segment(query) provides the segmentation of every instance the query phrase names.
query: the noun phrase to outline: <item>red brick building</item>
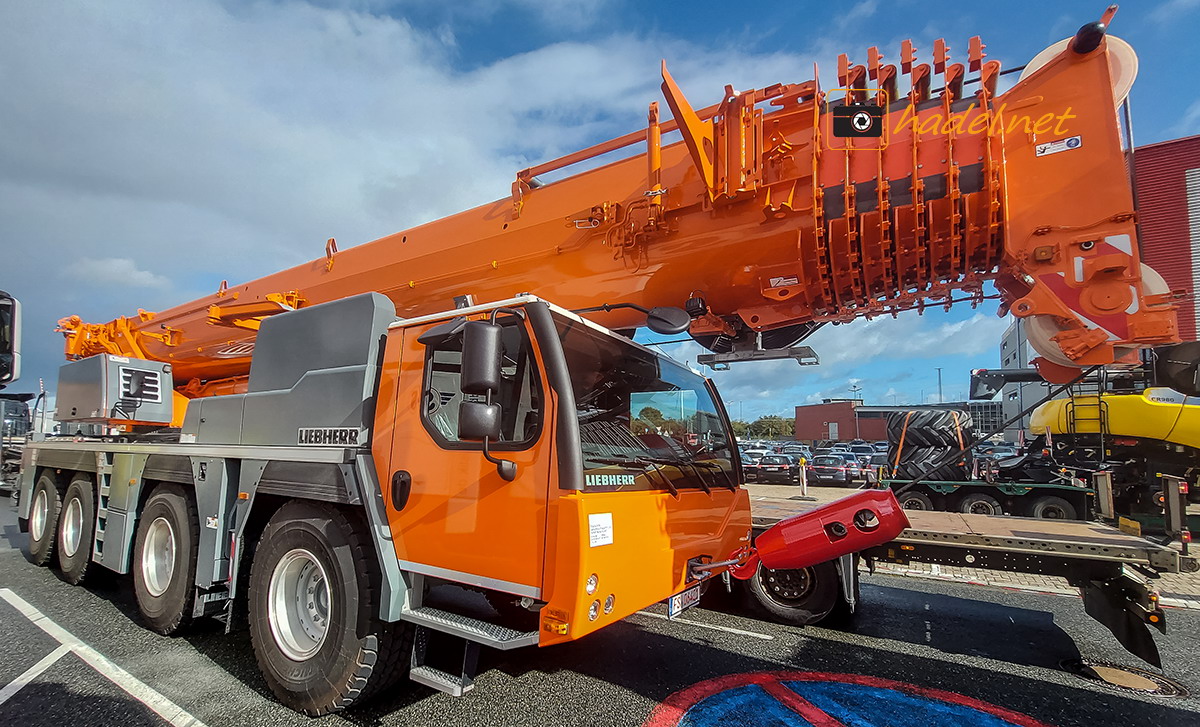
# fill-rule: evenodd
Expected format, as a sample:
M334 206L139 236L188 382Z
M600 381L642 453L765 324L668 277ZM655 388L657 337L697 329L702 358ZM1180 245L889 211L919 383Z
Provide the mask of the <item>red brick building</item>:
M830 400L821 404L797 406L795 410L795 438L799 441L817 441L826 440L849 441L857 438L871 441L886 440L886 417L865 417L857 416L856 410L863 403L858 400Z
M1200 135L1138 147L1134 156L1135 178L1142 259L1162 274L1170 289L1196 293L1200 277ZM1198 311L1195 298L1179 302L1180 334L1185 341L1197 340Z

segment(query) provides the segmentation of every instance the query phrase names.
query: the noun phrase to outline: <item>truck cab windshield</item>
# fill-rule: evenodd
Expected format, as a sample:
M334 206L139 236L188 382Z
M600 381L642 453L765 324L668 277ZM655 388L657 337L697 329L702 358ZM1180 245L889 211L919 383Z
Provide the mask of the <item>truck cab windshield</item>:
M736 486L731 437L705 379L683 366L647 350L618 335L606 333L578 321L556 316L577 407L586 490L664 489L673 492L684 489L716 489Z

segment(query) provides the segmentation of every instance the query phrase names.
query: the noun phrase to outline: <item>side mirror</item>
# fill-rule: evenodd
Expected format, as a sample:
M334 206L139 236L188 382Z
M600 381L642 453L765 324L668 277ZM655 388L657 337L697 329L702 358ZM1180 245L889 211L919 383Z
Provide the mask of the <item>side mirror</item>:
M459 405L458 435L460 440L469 441L482 441L490 439L494 440L499 438L501 431L501 407L497 404L488 404L476 402L464 401Z
M21 310L19 301L0 290L0 388L9 383L15 382L20 376L21 363L20 348Z
M484 394L497 391L501 383L501 360L502 350L501 327L495 324L481 321L470 321L465 324L463 332L463 343L460 388L464 394Z
M687 312L679 308L661 306L651 309L647 315L647 326L653 332L666 335L674 335L686 332L690 328L691 317Z

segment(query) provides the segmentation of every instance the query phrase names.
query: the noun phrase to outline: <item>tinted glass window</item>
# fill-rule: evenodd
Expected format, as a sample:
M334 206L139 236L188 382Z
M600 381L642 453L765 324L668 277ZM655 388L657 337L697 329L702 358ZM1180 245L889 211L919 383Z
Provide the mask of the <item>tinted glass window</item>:
M845 463L842 458L834 456L819 456L813 459L814 465L827 466L841 466Z
M500 389L491 399L502 406L501 437L497 442L489 443L499 449L520 449L535 441L540 430L542 415L542 392L535 358L522 321L511 316L506 321L502 316L502 372ZM464 399L460 386L460 378L463 338L458 334L439 344L427 347L423 413L423 419L427 429L439 443L452 446L477 447L479 443L461 441L458 436L459 405ZM486 398L481 395L465 395L467 400L483 402Z
M791 462L790 458L779 456L764 456L761 461L762 464L783 465L790 464Z
M557 320L576 401L585 474L585 486L589 489L669 489L726 487L735 484L732 459L736 450L704 378L680 365L621 339L564 317Z

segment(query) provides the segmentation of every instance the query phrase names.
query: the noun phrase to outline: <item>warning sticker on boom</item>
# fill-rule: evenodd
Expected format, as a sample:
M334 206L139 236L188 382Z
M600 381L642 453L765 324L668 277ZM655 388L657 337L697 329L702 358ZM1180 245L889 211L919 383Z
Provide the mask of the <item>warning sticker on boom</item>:
M1063 139L1044 143L1036 144L1035 151L1036 156L1040 157L1061 152L1080 148L1082 144L1082 136L1074 136Z

